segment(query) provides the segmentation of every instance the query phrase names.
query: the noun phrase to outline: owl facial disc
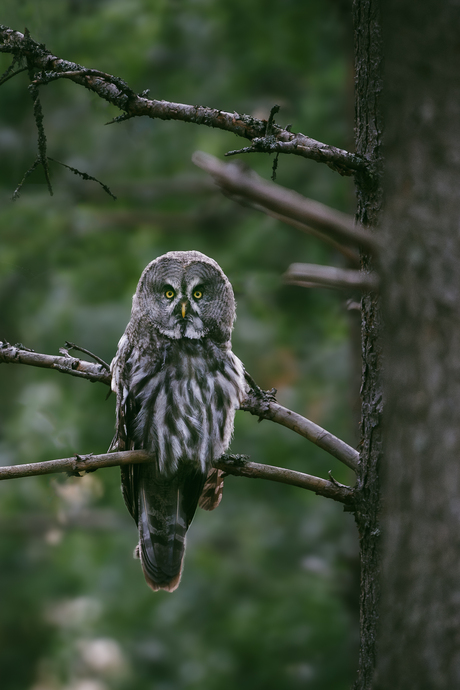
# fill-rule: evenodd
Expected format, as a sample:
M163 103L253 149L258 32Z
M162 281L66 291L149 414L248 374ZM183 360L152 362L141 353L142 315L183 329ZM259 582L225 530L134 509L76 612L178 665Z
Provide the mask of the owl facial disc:
M133 310L140 310L159 332L171 339L189 338L198 339L211 336L218 342L229 342L235 314L235 303L232 287L217 262L196 251L187 252L170 252L151 262L143 272L133 302Z

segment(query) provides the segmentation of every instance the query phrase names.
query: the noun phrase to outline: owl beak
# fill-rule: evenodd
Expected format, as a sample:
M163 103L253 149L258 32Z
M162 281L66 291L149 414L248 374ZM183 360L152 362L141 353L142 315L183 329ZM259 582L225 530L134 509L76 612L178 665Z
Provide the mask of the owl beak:
M187 303L188 302L185 301L181 302L181 310L182 318L185 318L186 313Z

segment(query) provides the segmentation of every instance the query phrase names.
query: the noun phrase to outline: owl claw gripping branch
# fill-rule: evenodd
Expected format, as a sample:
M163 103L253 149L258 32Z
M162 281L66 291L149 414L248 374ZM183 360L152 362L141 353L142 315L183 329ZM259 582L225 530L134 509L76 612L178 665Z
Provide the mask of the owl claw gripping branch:
M187 530L198 505L208 511L218 506L221 498L223 483L222 472L213 467L213 463L228 449L233 431L234 416L248 390L243 365L231 350L231 333L235 316L235 302L232 287L219 265L215 261L196 251L167 253L151 262L142 273L133 301L131 319L119 343L117 353L112 362L112 387L117 396L116 434L109 450L144 449L156 455L156 462L122 467L122 489L124 500L139 529L138 553L147 583L154 590L174 591L180 582Z

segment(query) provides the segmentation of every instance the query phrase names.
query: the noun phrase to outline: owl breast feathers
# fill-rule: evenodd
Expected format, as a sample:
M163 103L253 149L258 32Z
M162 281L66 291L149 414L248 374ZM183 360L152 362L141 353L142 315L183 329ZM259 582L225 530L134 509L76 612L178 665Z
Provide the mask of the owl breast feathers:
M153 590L164 589L172 592L179 585L185 547L185 536L198 504L208 510L215 508L220 501L223 483L221 474L212 464L228 449L233 431L234 416L247 392L243 365L231 350L231 333L235 316L235 302L232 287L217 263L199 252L168 252L151 262L142 273L133 301L131 319L119 343L117 353L112 363L112 388L117 396L116 432L110 450L144 449L155 454L155 463L122 466L122 490L125 502L139 529L139 543L136 552L140 557L146 581Z

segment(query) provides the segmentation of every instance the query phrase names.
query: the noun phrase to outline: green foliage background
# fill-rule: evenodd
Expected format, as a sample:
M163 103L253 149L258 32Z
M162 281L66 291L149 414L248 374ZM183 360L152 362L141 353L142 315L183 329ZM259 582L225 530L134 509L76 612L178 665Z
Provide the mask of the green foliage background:
M338 504L297 488L228 477L223 502L214 514L198 513L190 531L183 581L176 594L153 593L145 586L139 563L132 558L137 532L122 502L117 467L79 478L30 478L0 484L0 674L2 690L243 689L348 689L356 666L357 631L356 536L352 519ZM280 400L352 443L356 443L353 404L357 389L349 340L350 322L342 294L284 286L280 277L292 261L340 264L342 260L319 242L254 211L244 209L224 198L189 160L198 148L222 157L225 151L247 144L232 135L197 126L139 119L104 127L119 112L75 84L56 82L41 89L50 156L102 179L119 198L115 203L94 182L83 182L55 164L51 169L55 195L49 197L40 171L29 178L18 201L11 202L11 194L36 155L36 135L26 77L23 73L0 88L0 338L54 354L67 338L110 360L129 318L131 297L142 269L153 258L171 249L196 249L216 258L232 281L239 306L233 348L262 387L278 387ZM267 117L273 103L282 105L276 120L328 143L352 149L352 71L348 7L330 0L2 0L0 23L30 33L58 56L123 77L138 92L150 87L152 97L211 106ZM115 398L105 401L106 387L23 366L1 367L0 463L12 464L107 450L113 431ZM326 477L329 468L340 481L353 482L349 472L331 457L285 429L238 412L232 451L248 453L255 461L282 465ZM353 183L314 162L286 157L279 161L278 182L339 209L353 213ZM245 159L268 179L273 160L263 155ZM11 59L0 54L0 69L4 72Z

